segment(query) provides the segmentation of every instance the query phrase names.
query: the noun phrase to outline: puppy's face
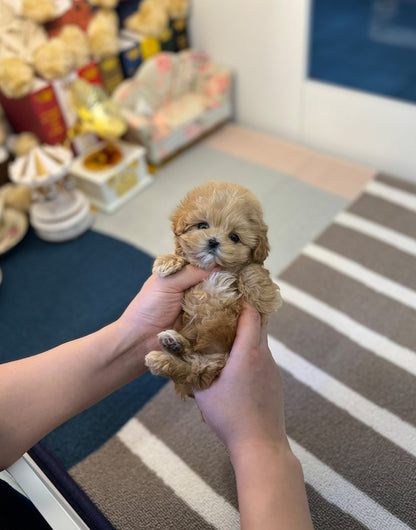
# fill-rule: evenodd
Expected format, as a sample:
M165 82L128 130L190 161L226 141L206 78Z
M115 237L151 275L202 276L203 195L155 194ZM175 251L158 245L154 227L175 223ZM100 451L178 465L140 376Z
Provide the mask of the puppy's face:
M268 254L267 227L264 222L260 203L248 189L236 184L220 182L210 182L191 191L185 198L172 215L172 227L175 234L176 253L183 256L193 265L209 270L218 265L227 270L237 270L250 263L263 263Z

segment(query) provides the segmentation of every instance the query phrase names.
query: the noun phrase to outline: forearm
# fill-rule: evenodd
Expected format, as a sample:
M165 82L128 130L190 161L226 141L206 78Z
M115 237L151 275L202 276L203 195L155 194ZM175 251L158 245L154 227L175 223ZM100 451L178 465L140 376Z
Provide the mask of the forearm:
M232 454L232 460L236 476L242 530L269 530L273 529L286 530L309 530L313 529L305 489L302 469L299 462L285 443L277 446L263 447L252 447Z
M138 341L130 345L118 322L116 322L90 335L59 346L46 352L23 360L0 365L0 469L8 466L49 432L70 418L101 400L112 392L131 381L143 373L145 369L143 360L147 347L140 348Z

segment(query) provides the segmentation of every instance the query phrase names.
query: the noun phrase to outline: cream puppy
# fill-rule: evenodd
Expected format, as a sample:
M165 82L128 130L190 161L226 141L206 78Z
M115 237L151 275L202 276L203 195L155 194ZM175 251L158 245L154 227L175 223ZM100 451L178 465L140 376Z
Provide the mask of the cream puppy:
M173 213L171 218L175 241L175 250L173 254L160 256L155 260L153 272L162 277L173 274L189 264L208 270L218 266L222 268L207 279L184 292L182 320L179 330L166 330L158 335L161 351L153 351L147 354L145 361L153 374L169 377L175 382L175 388L182 398L193 395L193 389L202 390L209 387L219 375L228 358L235 336L243 297L259 311L263 320L281 305L279 287L271 280L269 272L262 266L269 252L267 229L260 203L248 189L240 185L226 182L210 182L189 192Z

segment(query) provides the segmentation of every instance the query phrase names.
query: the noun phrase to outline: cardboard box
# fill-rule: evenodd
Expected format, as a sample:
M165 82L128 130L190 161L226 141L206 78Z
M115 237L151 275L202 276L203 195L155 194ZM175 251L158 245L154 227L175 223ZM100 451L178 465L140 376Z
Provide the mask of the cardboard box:
M92 62L78 70L69 73L66 77L52 81L51 84L53 88L65 122L67 129L72 129L77 121L77 116L70 99L70 87L77 78L82 78L93 84L103 85L103 82L97 62Z
M123 29L120 33L121 38L127 38L139 43L140 48L143 61L161 51L161 43L158 39L151 37L147 37L126 29Z
M189 40L187 18L181 19L171 19L170 26L173 32L173 36L175 45L175 51L180 51L190 47Z
M104 87L110 96L117 86L124 80L124 76L121 64L120 58L118 55L105 58L98 62L98 66L102 81Z
M92 204L107 213L111 213L120 207L131 198L154 181L148 171L148 167L145 156L146 152L144 148L140 146L121 141L112 143L121 154L121 159L117 162L101 169L87 168L85 162L108 145L103 141L74 160L70 172L74 178L76 184L89 198Z
M139 42L127 37L120 37L119 42L120 56L120 60L123 71L124 77L129 78L133 76L136 72L142 62L142 55L140 46Z
M139 5L142 0L119 0L118 5L115 7L121 24L129 16L135 13L139 9Z
M91 83L101 85L103 84L97 63L93 62L76 71L72 72L65 77L51 82L66 126L67 131L71 131L77 123L77 114L71 103L69 90L72 83L78 78L83 78ZM80 154L88 148L98 142L97 136L92 133L87 133L83 134L78 134L72 138L72 147L75 154Z
M174 52L176 51L175 36L173 29L171 25L169 25L164 31L160 37L161 49L163 51L167 51Z
M96 84L103 86L103 81L97 61L91 61L89 64L77 70L77 73L80 78L82 78L91 83Z
M58 9L58 16L44 25L49 37L54 37L58 35L64 26L71 24L79 25L83 31L87 30L88 26L95 14L93 9L88 0L70 0L72 1L59 2L55 2Z
M52 84L44 80L36 78L34 82L33 88L30 94L22 98L15 99L6 97L0 92L0 100L7 118L14 132L17 133L28 131L34 133L42 143L47 143L53 145L57 143L61 143L66 139L67 127Z
M73 81L79 77L83 78L91 83L103 85L103 81L98 64L94 61L80 69L72 72L63 78L49 82L36 77L31 93L23 98L8 98L0 92L0 100L7 118L14 132L18 133L28 131L34 133L42 143L54 144L64 142L67 136L67 131L73 128L77 120L76 114L70 103L69 88ZM79 153L86 147L97 141L94 135L89 134L77 137L74 141L75 152Z

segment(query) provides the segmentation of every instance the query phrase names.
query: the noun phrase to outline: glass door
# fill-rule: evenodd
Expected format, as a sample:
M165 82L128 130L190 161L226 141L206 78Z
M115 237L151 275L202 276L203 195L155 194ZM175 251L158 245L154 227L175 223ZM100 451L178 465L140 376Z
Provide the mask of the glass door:
M290 90L282 91L280 103L281 132L313 147L411 180L416 181L416 0L302 0L295 2L282 3L279 25L283 28L291 27L293 36L280 44L286 47L286 62L278 61L279 75L286 80ZM284 108L292 110L290 115Z

